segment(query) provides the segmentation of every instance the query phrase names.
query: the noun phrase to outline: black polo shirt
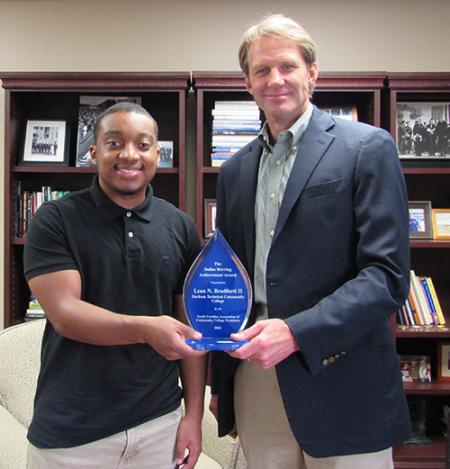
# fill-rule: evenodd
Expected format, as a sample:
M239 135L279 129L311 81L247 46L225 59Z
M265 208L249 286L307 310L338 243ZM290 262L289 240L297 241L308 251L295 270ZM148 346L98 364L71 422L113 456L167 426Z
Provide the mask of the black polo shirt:
M82 283L81 299L116 313L155 316L173 314L175 294L181 293L183 281L200 248L200 242L194 222L189 216L165 201L154 197L150 185L144 203L135 209L127 210L115 204L103 194L96 177L90 188L70 194L62 199L44 204L33 218L24 252L24 272L27 280L42 274L69 269L79 270ZM116 433L167 413L178 408L182 394L178 386L177 362L168 362L147 344L112 346L96 346L73 341L57 334L51 324L47 321L42 348L42 360L35 401L34 415L28 433L29 441L41 448L69 447L87 443Z

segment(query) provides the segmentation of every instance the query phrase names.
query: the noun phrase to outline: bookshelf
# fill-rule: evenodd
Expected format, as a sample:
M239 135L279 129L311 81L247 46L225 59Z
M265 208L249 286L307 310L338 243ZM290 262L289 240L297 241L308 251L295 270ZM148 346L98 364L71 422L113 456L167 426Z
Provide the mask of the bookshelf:
M211 147L212 127L212 118L211 113L216 100L252 100L251 96L246 90L243 74L239 72L192 72L193 86L196 93L197 108L196 113L196 178L197 182L196 197L196 220L199 233L204 234L204 199L215 199L217 179L220 168L212 167L209 156ZM385 78L385 74L380 72L369 73L363 72L345 73L341 72L322 72L319 77L313 98L314 104L322 108L339 108L350 107L357 110L358 120L377 126L381 126L381 97Z
M429 355L431 359L432 375L432 383L404 383L408 400L422 400L426 402L426 434L431 440L431 444L414 446L402 445L394 449L395 467L404 469L415 468L427 469L436 468L447 468L447 443L443 433L442 410L444 405L450 405L450 382L437 382L438 354L438 344L442 342L450 342L450 285L448 281L450 260L450 242L443 240L427 240L415 239L410 241L411 251L411 266L417 274L432 277L447 323L445 328L419 328L394 326L398 350L399 354ZM450 103L450 73L393 73L386 76L387 89L385 97L385 126L396 139L397 132L397 106L403 103ZM409 200L431 201L432 208L450 208L450 159L435 154L434 158L421 158L401 159L408 191Z
M169 201L183 210L185 209L185 170L186 96L189 85L190 72L164 73L160 72L148 73L97 72L87 73L80 72L52 73L5 72L0 75L5 94L5 181L4 290L4 326L8 327L23 321L29 298L29 291L22 273L24 237L14 237L14 196L18 184L22 185L22 190L35 191L46 185L58 190L77 190L89 185L96 169L75 167L75 160L77 145L78 115L80 96L140 96L142 104L159 123L159 139L173 141L174 163L172 168L159 168L152 184L156 195ZM68 166L18 165L18 160L23 148L27 120L63 120L67 121L69 161Z

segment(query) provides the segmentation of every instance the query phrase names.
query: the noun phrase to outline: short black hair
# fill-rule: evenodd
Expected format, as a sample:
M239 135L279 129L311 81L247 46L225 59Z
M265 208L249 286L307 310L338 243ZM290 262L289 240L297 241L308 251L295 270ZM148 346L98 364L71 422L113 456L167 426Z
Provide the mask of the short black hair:
M100 124L104 117L110 114L122 112L129 113L135 113L144 115L148 117L153 121L155 129L156 137L158 139L158 126L156 121L147 110L140 105L133 102L123 101L115 104L111 106L101 113L97 119L94 126L94 143L98 142L97 141L98 133Z

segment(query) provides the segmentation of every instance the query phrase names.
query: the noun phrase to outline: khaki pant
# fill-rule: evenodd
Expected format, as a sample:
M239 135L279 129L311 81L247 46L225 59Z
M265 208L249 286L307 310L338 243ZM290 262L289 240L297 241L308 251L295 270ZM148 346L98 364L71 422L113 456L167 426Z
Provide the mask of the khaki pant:
M181 417L181 407L177 410L128 430L94 442L71 448L51 449L40 449L29 443L27 469L173 469L175 465L175 453L176 435Z
M319 458L314 458L306 454L301 448L292 433L284 408L274 367L266 371L254 362L243 361L237 372L235 382L235 403L236 427L248 465L248 469L393 469L392 452L391 448L375 453Z

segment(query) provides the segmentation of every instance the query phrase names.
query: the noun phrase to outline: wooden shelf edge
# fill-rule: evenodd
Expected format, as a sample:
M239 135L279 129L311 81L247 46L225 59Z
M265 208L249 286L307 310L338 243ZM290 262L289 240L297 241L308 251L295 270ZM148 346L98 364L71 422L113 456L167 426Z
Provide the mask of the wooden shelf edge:
M405 392L408 395L446 395L450 394L450 382L432 382L430 383L403 383Z
M393 448L393 452L395 468L412 468L416 467L422 469L427 469L438 468L445 469L446 449L447 444L445 439L442 435L441 437L431 437L431 444L425 445L411 445L403 444L397 445Z

